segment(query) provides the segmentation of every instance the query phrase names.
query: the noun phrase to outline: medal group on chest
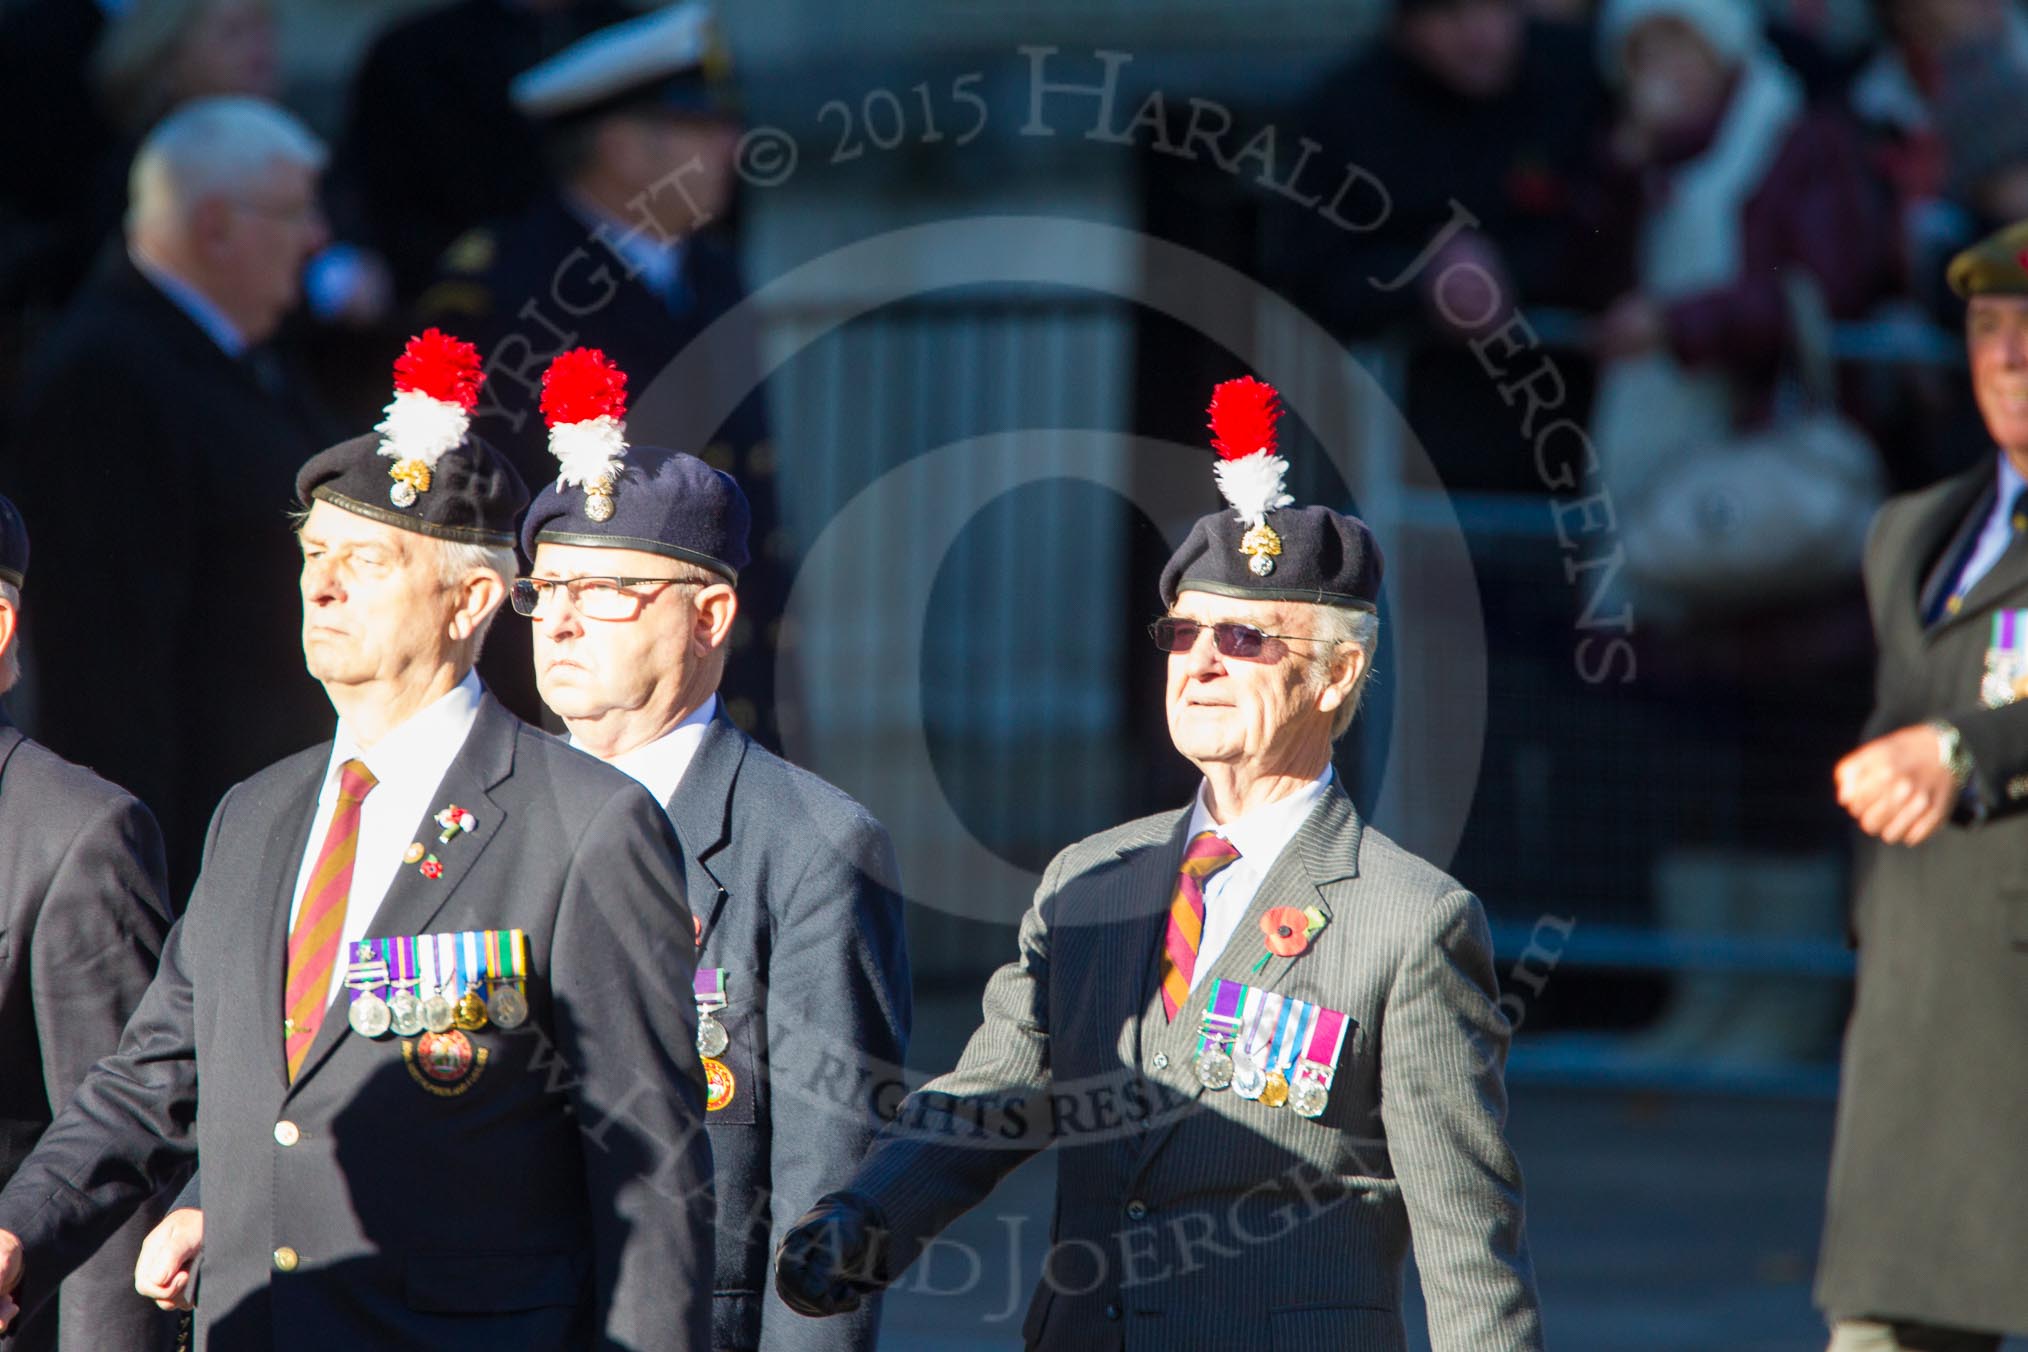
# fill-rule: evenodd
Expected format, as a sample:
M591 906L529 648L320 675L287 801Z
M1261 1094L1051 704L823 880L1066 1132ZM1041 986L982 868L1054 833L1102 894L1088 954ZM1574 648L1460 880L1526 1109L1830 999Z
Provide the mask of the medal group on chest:
M483 1052L475 1052L468 1035L492 1025L508 1031L520 1027L529 1018L527 941L523 930L509 929L361 939L351 945L346 982L351 994L347 1023L360 1036L375 1040L389 1034L418 1040L403 1053L432 1082L441 1085L467 1084L467 1073L485 1060Z
M1202 1019L1195 1065L1198 1080L1210 1091L1226 1090L1274 1109L1285 1106L1300 1116L1313 1119L1323 1115L1344 1043L1357 1022L1343 1013L1285 995L1225 979L1216 981Z

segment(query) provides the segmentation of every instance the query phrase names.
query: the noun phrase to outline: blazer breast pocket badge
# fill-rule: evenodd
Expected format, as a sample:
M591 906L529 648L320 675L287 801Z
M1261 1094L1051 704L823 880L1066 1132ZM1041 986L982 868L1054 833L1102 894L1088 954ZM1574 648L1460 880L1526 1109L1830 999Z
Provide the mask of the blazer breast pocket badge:
M2028 695L2028 610L2001 610L1992 615L1990 640L1986 655L1980 691L1981 700L1987 707L1998 708Z
M476 1082L490 1058L487 1047L475 1047L470 1036L490 1025L510 1031L528 1019L527 986L529 967L525 932L513 929L360 939L349 946L346 982L350 992L348 1023L359 1036L377 1040L391 1032L401 1040L403 1060L416 1084L438 1097L462 1094Z
M1315 1119L1324 1113L1342 1049L1356 1021L1343 1013L1278 993L1223 979L1217 982L1208 1001L1198 1041L1196 1071L1200 1082L1213 1091L1229 1088L1239 1096L1273 1108L1285 1106L1300 1116Z

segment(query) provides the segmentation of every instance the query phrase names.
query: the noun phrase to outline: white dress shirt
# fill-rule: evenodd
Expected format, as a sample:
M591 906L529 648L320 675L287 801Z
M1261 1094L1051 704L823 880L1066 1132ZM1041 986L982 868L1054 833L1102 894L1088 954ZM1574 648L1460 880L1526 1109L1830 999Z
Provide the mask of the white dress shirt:
M714 694L661 737L612 759L607 763L627 774L646 787L665 812L699 748L718 706L718 697ZM573 735L569 744L580 750L586 750Z
M1204 888L1206 912L1192 979L1193 991L1211 970L1250 907L1269 869L1287 848L1332 781L1334 771L1328 765L1323 775L1287 796L1248 812L1234 821L1221 825L1212 820L1202 786L1195 799L1186 840L1208 829L1233 844L1241 857L1215 874Z
M470 673L452 690L386 733L371 750L362 750L343 719L339 723L289 912L291 930L336 810L341 768L350 759L361 759L377 781L361 805L359 834L337 961L333 965L329 993L333 998L343 988L352 946L371 933L371 922L414 840L434 848L436 827L430 824L428 839L418 837L419 824L449 803L431 801L475 725L483 690L476 673Z

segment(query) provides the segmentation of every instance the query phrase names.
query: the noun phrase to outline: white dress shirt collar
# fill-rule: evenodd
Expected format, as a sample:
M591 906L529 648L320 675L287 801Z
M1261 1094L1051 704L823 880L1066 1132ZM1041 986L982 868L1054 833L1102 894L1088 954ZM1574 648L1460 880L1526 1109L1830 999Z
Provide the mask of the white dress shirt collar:
M1206 802L1207 785L1202 786L1194 801L1187 838L1209 829L1230 842L1240 851L1242 861L1254 861L1262 874L1286 848L1332 782L1335 770L1327 764L1324 774L1282 798L1249 811L1232 822L1221 825L1213 820Z
M326 787L335 783L345 760L362 759L379 785L429 780L424 792L433 791L470 734L484 691L475 672L470 672L447 693L415 713L381 737L371 750L361 750L351 728L341 718L336 733L326 779Z
M211 339L228 356L236 359L243 355L247 347L246 337L224 311L194 286L152 259L142 249L129 247L129 257L138 271Z
M700 706L659 738L611 759L608 763L640 782L666 811L701 744L718 707L718 696L714 693ZM585 749L573 735L569 743L580 751Z
M370 935L375 916L404 863L404 855L426 815L449 804L431 801L476 724L484 691L475 673L469 673L453 689L388 732L369 750L360 749L355 735L341 718L333 743L310 834L298 872L290 916L291 930L335 811L341 767L354 757L364 762L376 781L360 807L360 824L338 958L333 966L329 990L333 997L344 987L348 955L359 940Z

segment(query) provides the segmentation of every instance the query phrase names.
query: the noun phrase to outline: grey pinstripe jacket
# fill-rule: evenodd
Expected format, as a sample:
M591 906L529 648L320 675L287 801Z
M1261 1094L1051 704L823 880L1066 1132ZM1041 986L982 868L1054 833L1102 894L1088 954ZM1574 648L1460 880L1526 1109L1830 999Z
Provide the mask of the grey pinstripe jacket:
M1335 784L1268 872L1246 918L1173 1024L1163 1016L1155 968L1189 817L1179 811L1143 819L1081 841L1054 859L1020 928L1018 957L990 980L983 1019L955 1070L913 1094L862 1164L850 1188L880 1206L895 1241L890 1274L912 1261L947 1223L978 1202L1023 1158L1053 1143L1061 1149L1053 1245L1023 1331L1030 1347L1396 1352L1406 1344L1400 1309L1403 1263L1413 1239L1435 1352L1525 1352L1543 1346L1518 1169L1503 1136L1508 1025L1499 1010L1488 928L1478 901L1448 877L1364 825ZM1196 1035L1208 993L1221 976L1316 1001L1356 1018L1324 1116L1314 1121L1196 1083ZM1264 949L1257 920L1272 905L1318 906L1330 919L1306 952L1248 973Z

